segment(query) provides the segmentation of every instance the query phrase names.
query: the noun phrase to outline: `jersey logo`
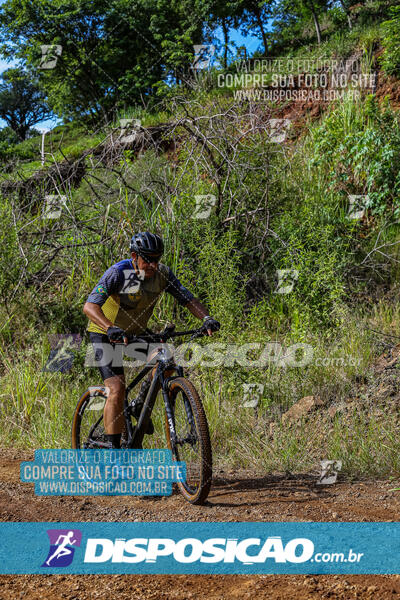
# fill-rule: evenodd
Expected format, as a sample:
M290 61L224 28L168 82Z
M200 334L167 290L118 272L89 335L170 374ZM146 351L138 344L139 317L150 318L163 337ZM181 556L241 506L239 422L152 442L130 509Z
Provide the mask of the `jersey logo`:
M95 288L95 292L100 294L103 295L107 295L107 291L106 290L103 286L100 285Z

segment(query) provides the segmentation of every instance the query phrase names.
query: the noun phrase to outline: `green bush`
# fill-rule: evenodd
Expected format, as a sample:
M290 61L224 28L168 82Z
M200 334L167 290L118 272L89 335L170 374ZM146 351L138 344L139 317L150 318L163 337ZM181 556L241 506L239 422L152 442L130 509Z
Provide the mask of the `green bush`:
M315 149L312 164L316 167L321 168L326 175L330 189L345 195L368 195L367 207L374 214L381 215L387 212L393 212L396 219L400 216L400 130L398 114L386 105L381 108L374 96L369 96L364 103L349 98L335 109L314 132Z
M383 41L385 49L381 59L381 62L384 72L389 75L399 75L400 71L400 6L394 6L391 10L391 19L383 23L384 31L384 37Z

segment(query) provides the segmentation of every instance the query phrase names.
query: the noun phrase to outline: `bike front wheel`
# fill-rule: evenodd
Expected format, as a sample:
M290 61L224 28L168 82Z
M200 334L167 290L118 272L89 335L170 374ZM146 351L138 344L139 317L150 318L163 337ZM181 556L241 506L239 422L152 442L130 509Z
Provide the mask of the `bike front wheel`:
M212 478L212 453L207 418L201 400L194 386L186 379L179 377L172 381L169 387L169 398L173 416L173 424L169 423L167 414L165 420L165 428L168 448L172 451L173 459L177 461L184 461L186 465L186 481L177 483L178 489L185 499L192 504L203 504L209 494Z
M103 413L104 408L107 398L105 387L97 386L86 390L79 400L74 413L72 425L72 448L77 449L92 449L105 448L109 447L104 428Z

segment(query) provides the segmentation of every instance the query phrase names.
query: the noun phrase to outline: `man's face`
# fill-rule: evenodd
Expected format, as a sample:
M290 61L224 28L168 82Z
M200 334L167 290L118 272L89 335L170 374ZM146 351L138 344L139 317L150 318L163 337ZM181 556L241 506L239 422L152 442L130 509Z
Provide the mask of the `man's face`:
M154 276L158 268L158 261L160 257L159 255L155 255L153 261L148 263L145 259L133 252L132 253L132 258L137 264L139 270L144 274L144 278L146 279L150 278ZM150 262L152 259L151 254L148 258Z

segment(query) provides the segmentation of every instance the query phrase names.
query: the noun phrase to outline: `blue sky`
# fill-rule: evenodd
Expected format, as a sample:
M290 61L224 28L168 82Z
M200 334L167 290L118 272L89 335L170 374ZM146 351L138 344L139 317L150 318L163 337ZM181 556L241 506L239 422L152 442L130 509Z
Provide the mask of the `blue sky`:
M249 54L252 55L261 45L261 41L259 38L249 35L245 38L238 30L231 29L229 33L230 37L230 41L232 41L238 46L245 46ZM222 30L217 32L217 36L222 40Z
M257 38L253 36L244 37L239 31L232 29L230 31L230 41L235 43L238 46L245 46L249 54L251 55L260 47L261 41ZM60 121L56 119L50 119L39 123L34 127L37 129L52 129ZM0 55L0 74L9 68L16 65L16 61L6 62ZM222 31L217 31L215 36L222 41ZM0 129L7 125L4 120L0 119ZM0 5L4 3L5 0L0 0Z

